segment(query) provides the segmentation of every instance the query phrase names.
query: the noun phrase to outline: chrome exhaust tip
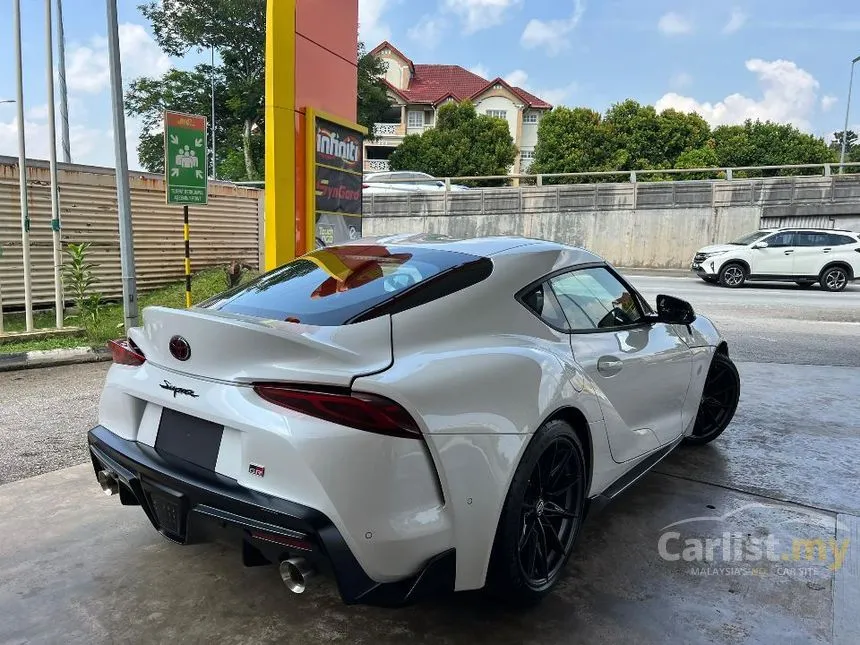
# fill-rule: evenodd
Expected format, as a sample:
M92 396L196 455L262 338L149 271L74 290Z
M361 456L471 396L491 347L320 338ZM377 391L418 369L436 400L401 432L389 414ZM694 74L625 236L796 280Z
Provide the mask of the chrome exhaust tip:
M303 593L307 586L307 581L315 574L314 570L304 558L291 558L281 562L279 566L279 571L282 579L288 589L292 592L298 594Z
M116 494L119 492L119 486L118 481L115 475L109 471L105 470L100 470L97 476L97 479L102 490L108 497Z

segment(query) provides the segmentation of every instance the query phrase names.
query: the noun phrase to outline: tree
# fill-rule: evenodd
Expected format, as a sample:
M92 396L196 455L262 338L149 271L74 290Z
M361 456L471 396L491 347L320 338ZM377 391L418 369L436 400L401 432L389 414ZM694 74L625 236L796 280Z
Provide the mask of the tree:
M860 161L860 147L857 146L858 135L852 130L846 131L846 141L845 160L853 162ZM843 131L838 131L833 133L833 140L829 147L839 156L841 152L843 135Z
M686 150L679 155L674 167L684 169L713 168L718 166L718 159L715 147L715 142L711 139L704 145L698 148L690 149ZM705 179L724 178L726 173L720 172L703 172L699 173L685 173L678 176L679 179Z
M769 121L764 122L748 120L743 125L721 126L715 128L712 134L719 165L725 167L777 165L814 164L831 162L837 160L835 154L822 139L801 131L791 124L780 124ZM763 171L763 175L775 175L777 171ZM794 171L785 170L778 174L798 174Z
M631 99L610 107L603 119L603 123L610 135L610 146L618 152L615 157L618 170L633 170L665 167L666 160L661 139L661 123L653 106L643 106Z
M517 149L513 142L507 122L502 119L478 114L473 104L468 102L458 104L453 102L441 106L438 111L436 127L416 135L407 135L401 144L392 153L389 160L392 170L412 170L425 172L438 177L458 177L496 175L506 175L516 158Z
M386 87L382 79L386 70L386 62L366 52L363 42L358 42L358 91L357 122L368 129L369 137L373 136L375 124L383 120L384 114L391 106Z
M529 167L531 173L566 173L611 170L617 169L627 160L629 155L617 153L613 133L603 121L599 112L586 108L557 107L543 117L538 127L538 137L533 164Z
M209 65L198 65L191 71L171 69L158 79L142 78L134 80L126 94L126 111L131 115L141 117L143 130L138 147L138 155L144 167L151 172L163 172L164 146L162 127L163 113L166 109L195 114L209 114L211 110L210 88L212 69ZM222 143L228 135L230 127L230 111L224 103L224 78L216 69L216 137Z

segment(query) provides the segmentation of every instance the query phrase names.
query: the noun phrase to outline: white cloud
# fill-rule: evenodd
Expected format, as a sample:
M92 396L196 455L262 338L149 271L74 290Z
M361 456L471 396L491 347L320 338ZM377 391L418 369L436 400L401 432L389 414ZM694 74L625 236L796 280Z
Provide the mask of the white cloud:
M555 56L559 54L569 47L569 35L576 27L580 21L585 11L585 0L574 0L574 10L569 18L544 21L537 19L531 19L527 24L521 36L521 43L524 48L529 49L543 48L548 55Z
M506 13L513 8L521 4L523 0L443 0L443 8L459 16L463 23L463 29L466 34L472 33L501 24L505 19Z
M837 97L830 95L825 95L821 100L821 109L826 112L830 110L838 101Z
M90 39L87 45L72 45L67 54L67 79L68 87L71 92L98 93L108 88L110 83L110 74L108 52L108 42L106 37L97 36ZM119 25L119 37L123 77L126 82L140 76L158 76L170 69L170 58L161 51L142 25L129 23Z
M672 36L677 35L690 34L693 30L693 24L689 19L675 12L670 11L662 16L658 22L658 28L661 33Z
M678 72L671 77L669 81L669 85L674 89L682 89L692 84L693 80L692 76L685 72Z
M389 7L392 3L391 0L359 0L359 37L366 44L368 51L384 40L389 40L391 36L391 31L389 25L382 21L383 14Z
M440 41L444 30L447 25L442 18L429 15L424 15L417 23L406 32L409 38L418 42L429 48L434 48Z
M504 77L504 80L511 85L515 87L519 87L523 86L527 83L528 79L528 73L521 69L517 69L512 71Z
M811 130L810 119L819 103L817 98L819 83L811 74L797 66L794 62L783 60L767 61L752 58L745 63L746 69L757 76L762 92L761 98L753 98L737 93L728 96L718 103L700 102L693 98L673 93L666 94L656 102L655 107L659 112L670 107L687 112L697 112L713 125L742 123L746 118L791 123L803 130Z
M736 32L744 26L748 18L747 14L738 8L733 8L730 17L728 21L722 30L724 34L731 34Z
M80 125L72 124L70 128L69 138L75 162L90 165L113 165L113 150L112 139L108 136L108 132ZM49 138L47 121L43 120L24 118L27 153L27 158L44 159L49 158ZM3 153L17 156L18 138L17 118L13 116L10 122L0 121L0 149Z
M509 84L515 87L519 87L555 106L565 103L566 99L577 89L577 84L573 82L563 86L552 88L536 88L529 83L529 74L524 70L520 69L516 69L504 76L504 80Z
M484 65L480 63L472 67L467 70L483 78L487 79L491 78L489 77L490 72L488 68Z

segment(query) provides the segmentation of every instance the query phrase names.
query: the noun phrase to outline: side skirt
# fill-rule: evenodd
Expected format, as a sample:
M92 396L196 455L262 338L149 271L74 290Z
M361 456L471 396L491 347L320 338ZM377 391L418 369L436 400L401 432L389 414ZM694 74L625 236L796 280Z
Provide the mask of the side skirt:
M600 494L588 500L588 515L598 514L614 499L643 476L667 456L683 441L683 435L671 443L653 452L630 470L625 473Z

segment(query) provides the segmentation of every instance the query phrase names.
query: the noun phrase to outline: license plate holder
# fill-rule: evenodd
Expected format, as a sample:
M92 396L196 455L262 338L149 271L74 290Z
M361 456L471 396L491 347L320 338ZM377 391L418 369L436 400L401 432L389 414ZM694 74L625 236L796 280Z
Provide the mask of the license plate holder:
M165 407L162 412L155 444L156 451L180 458L207 470L214 471L216 464L224 429L222 425L182 413Z

